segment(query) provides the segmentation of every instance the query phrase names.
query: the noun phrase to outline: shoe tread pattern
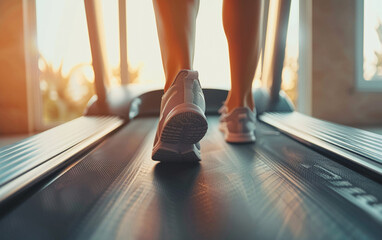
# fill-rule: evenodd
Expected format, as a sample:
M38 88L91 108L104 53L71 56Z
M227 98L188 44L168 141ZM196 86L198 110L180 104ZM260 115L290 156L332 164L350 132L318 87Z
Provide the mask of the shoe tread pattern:
M196 113L190 112L184 112L176 115L171 118L166 124L163 129L161 136L161 141L163 142L175 144L180 143L190 144L194 144L200 141L204 136L207 131L208 126L206 119L202 116Z

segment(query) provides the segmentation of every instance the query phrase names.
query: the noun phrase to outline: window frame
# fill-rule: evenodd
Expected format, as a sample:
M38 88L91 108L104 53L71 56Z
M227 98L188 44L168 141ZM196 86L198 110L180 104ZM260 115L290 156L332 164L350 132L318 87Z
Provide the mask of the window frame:
M312 68L312 29L313 25L312 21L313 11L312 13L313 5L312 0L300 0L299 3L299 55L298 62L299 66L298 71L298 82L297 80L298 88L297 108L296 110L307 115L312 115L312 77L313 79Z
M356 47L355 56L356 86L356 90L364 92L382 92L382 76L375 77L371 80L365 80L363 76L364 72L364 32L364 0L356 1L356 13L355 20L356 18L355 27L355 35L356 33L355 39Z
M31 125L30 132L37 132L46 130L59 124L51 125L44 124L43 119L43 109L39 78L40 78L40 71L38 67L38 60L39 58L37 42L37 33L36 10L36 0L31 1L27 0L23 0L23 6L24 29L25 57L26 61L25 62L27 76L28 96L28 117Z

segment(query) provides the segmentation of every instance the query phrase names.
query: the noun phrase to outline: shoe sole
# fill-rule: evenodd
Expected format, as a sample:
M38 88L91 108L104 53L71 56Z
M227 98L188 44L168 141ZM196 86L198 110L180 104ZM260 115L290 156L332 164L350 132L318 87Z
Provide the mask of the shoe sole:
M229 143L254 143L256 140L256 138L254 134L236 134L232 135L232 133L229 133L225 135L225 141Z
M174 115L166 124L163 129L161 136L161 141L163 142L175 144L178 143L182 143L193 144L199 142L204 136L207 130L207 123L206 119L202 116L196 113L192 112L185 112Z
M254 132L244 133L231 133L226 127L222 126L219 127L219 128L222 133L223 131L225 141L229 143L253 143L257 140L256 139Z
M202 110L197 106L193 104L181 104L172 110L168 115L165 121L159 142L154 146L152 158L153 160L164 161L200 161L200 151L196 148L195 144L199 142L206 134L208 127L207 121Z

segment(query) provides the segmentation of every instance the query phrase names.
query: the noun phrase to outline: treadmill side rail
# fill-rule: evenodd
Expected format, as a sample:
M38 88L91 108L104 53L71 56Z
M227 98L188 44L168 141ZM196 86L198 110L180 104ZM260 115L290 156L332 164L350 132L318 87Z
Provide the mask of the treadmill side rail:
M0 204L4 201L42 179L49 174L71 162L72 157L77 156L107 135L122 126L124 122L117 117L81 117L67 123L38 134L6 147L0 148Z
M282 132L298 141L318 148L329 152L340 157L351 161L351 163L361 167L369 172L376 173L379 179L382 175L382 136L380 135L359 129L336 124L313 118L296 112L290 113L265 113L259 117L260 120L276 128Z

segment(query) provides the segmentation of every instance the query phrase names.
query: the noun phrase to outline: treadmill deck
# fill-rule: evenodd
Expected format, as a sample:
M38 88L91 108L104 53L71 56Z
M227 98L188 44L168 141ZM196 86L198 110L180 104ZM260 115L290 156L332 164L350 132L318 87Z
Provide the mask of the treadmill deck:
M79 161L58 174L10 208L3 211L0 221L1 239L29 238L33 239L164 239L377 239L382 233L382 185L328 158L289 138L263 123L258 123L256 144L227 144L218 130L218 116L208 116L209 129L205 138L201 141L202 157L200 164L183 164L159 163L151 160L151 151L158 118L141 118L133 121L107 139Z

